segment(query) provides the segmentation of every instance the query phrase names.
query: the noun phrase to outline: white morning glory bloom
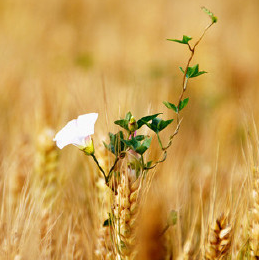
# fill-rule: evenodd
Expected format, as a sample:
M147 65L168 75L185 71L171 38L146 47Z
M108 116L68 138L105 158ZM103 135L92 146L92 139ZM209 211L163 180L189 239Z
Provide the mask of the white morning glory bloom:
M53 140L56 141L56 145L61 149L66 146L70 144L72 144L76 146L80 149L84 150L87 148L94 150L91 135L94 134L94 125L98 117L98 113L88 113L90 114L81 115L76 119L70 121L58 132Z

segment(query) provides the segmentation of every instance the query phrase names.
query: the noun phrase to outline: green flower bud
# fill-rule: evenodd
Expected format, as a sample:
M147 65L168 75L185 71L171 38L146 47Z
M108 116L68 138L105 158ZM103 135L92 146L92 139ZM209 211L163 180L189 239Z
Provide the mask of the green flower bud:
M131 118L128 124L128 128L130 132L134 132L138 129L138 125L135 118L132 116L131 117Z
M89 136L88 136L85 141L85 147L82 149L85 154L88 155L93 155L95 151L94 148L94 146L92 138Z

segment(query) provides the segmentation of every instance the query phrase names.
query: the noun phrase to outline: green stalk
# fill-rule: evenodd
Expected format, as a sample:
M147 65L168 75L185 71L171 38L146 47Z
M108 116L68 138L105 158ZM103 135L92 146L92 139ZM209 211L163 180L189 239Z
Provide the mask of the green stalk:
M91 155L93 158L99 169L102 173L105 179L106 184L107 184L109 180L104 171L100 165L97 159L94 154L91 154Z

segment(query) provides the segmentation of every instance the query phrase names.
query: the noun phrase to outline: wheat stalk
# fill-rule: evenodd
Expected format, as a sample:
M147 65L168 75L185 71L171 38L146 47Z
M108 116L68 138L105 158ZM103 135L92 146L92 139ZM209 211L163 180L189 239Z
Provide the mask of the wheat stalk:
M232 234L232 227L228 222L227 218L223 213L210 227L207 240L205 244L205 259L209 260L224 259L224 257L226 257L229 252L231 246Z

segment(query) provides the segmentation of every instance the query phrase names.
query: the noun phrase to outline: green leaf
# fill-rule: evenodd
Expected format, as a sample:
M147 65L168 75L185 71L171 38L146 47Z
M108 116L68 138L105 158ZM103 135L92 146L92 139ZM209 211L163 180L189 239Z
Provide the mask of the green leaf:
M185 73L185 72L182 67L179 67L182 72Z
M199 71L199 64L197 64L192 67L188 67L187 69L186 78L191 78L199 76L205 73L208 73L205 71ZM180 69L184 74L185 72L181 66Z
M186 44L193 38L185 35L183 35L183 39L182 42Z
M114 155L115 153L115 152L114 145L113 147L110 143L109 145L104 142L103 143L106 149L113 153Z
M121 151L124 151L125 147L124 143L123 142L124 138L123 133L124 132L120 131L116 134L109 133L110 143L108 144L107 145L104 141L103 143L106 148L110 151L117 156L118 156Z
M127 147L129 147L138 153L142 155L149 147L151 143L151 138L145 137L144 141L141 144L141 142L136 139L138 138L133 137L132 139L128 140L123 140L123 141Z
M120 119L122 120L117 120L114 122L115 124L120 126L125 129L129 131L128 126L128 122L130 122L125 119Z
M207 73L206 71L200 71L194 76L192 77L196 77L201 75Z
M216 23L218 19L211 11L204 7L201 7L204 12L209 15L212 21L212 23Z
M148 161L145 166L145 167L149 168L152 164L152 161Z
M108 219L106 219L103 224L103 227L110 226L111 226L112 223L110 218Z
M141 145L140 141L136 140L137 139L133 137L132 139L128 140L123 140L124 143L129 147L130 147L134 150L135 150Z
M132 116L131 112L128 112L125 117L125 119L116 120L114 123L115 123L115 124L120 126L128 131L129 131L128 125L130 120Z
M177 114L178 110L177 106L169 102L165 101L162 103L168 108L174 110Z
M188 104L189 98L184 99L183 101L181 100L179 104L179 111L180 111Z
M183 44L188 44L188 43L192 38L188 36L184 35L183 34L183 39L182 40L174 39L168 39L166 40L172 41Z
M112 224L113 218L114 220L114 215L110 213L109 214L109 218L104 221L103 225L104 227L107 226L111 226Z
M137 141L141 141L144 140L145 136L143 135L139 135L135 136L135 138Z
M145 138L145 139L141 145L141 146L138 147L135 151L140 154L142 155L146 150L150 147L151 141L152 138Z
M170 226L174 226L177 222L178 215L177 217L177 211L173 210L171 210L168 217L167 221L167 225Z
M146 124L150 129L156 133L158 133L167 127L173 120L174 119L167 120L165 121L159 118L154 118L152 121L152 123L146 123Z
M137 121L138 129L139 129L145 124L157 117L159 115L163 113L158 113L150 116L147 116L143 117Z
M173 122L173 119L169 119L171 120L165 120L167 121L161 120L158 124L158 130L159 132L166 128L167 126Z
M132 113L130 112L128 112L125 117L125 120L130 121L131 117L132 117Z
M158 127L159 122L163 119L158 118L154 118L151 123L146 123L147 126L156 133L158 133L159 132Z

